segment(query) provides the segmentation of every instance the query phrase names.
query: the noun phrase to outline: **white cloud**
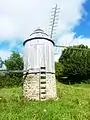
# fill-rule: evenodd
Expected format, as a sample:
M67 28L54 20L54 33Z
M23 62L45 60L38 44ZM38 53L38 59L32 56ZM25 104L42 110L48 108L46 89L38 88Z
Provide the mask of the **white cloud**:
M9 37L9 39L11 35L12 37L12 33L14 36L14 32L16 28L14 24L13 25L12 20L5 16L2 16L0 19L0 38L5 38Z
M3 21L0 21L1 24L0 25L1 27L0 28L2 32L0 35L7 36L20 36L24 38L28 37L32 30L38 27L40 27L46 30L48 27L50 17L50 13L53 6L54 5L57 3L60 7L60 18L58 26L57 33L61 34L65 31L67 31L69 30L77 24L82 16L84 9L83 11L82 4L86 1L84 0L49 0L44 0L46 1L38 0L18 0L13 1L11 0L2 0L4 1L0 1L0 18L1 20L4 19Z
M66 34L61 36L63 37L59 37L61 38L57 41L59 41L59 45L66 46L70 46L83 44L88 46L89 48L90 46L90 38L86 38L83 36L75 37L76 33L72 32L66 32L68 33L64 33Z

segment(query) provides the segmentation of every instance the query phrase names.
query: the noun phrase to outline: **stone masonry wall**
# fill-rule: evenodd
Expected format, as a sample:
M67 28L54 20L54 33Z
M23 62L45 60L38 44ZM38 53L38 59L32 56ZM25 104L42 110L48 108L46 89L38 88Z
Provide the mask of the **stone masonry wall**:
M41 89L40 90L41 86L45 85L43 84L41 84L40 74L39 73L37 74L28 74L24 82L23 87L23 93L24 97L29 99L36 100L40 100L41 98L41 93L40 95ZM46 85L45 89L42 89L46 91L44 95L45 96L45 100L50 99L56 99L57 97L56 89L56 85L55 74L46 74L46 80L45 87Z
M56 87L56 83L55 74L47 74L46 81L46 89L47 87L46 92L47 92L46 97L48 99L56 99L57 97Z
M37 75L33 74L32 75L30 74L28 75L27 76L25 80L23 86L23 96L26 98L34 100L35 98L35 100L39 100L39 75L35 74Z

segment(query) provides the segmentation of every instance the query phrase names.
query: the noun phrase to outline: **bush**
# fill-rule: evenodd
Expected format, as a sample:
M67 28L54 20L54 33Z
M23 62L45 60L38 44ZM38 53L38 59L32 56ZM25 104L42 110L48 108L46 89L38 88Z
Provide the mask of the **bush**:
M17 86L21 86L23 82L23 78L21 76L20 78L15 76L11 77L8 75L4 75L6 76L0 76L0 88L5 87L10 87Z

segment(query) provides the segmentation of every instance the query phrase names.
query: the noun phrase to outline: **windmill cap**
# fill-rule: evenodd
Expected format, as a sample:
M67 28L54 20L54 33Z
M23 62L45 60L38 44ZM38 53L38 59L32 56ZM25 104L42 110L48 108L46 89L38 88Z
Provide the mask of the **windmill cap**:
M30 36L34 35L35 33L35 35L37 34L41 35L39 34L40 32L42 36L50 37L47 35L49 34L47 34L41 29L39 28L35 30L34 31Z
M35 30L33 31L35 32L39 32L37 31L41 32L40 31L43 32L45 32L41 29L39 28Z
M49 41L53 43L53 45L55 45L54 41L50 38L48 34L46 34L43 30L39 28L39 29L34 30L34 31L31 35L30 33L30 38L24 41L23 45L27 44L26 43L26 42L37 39L44 39Z

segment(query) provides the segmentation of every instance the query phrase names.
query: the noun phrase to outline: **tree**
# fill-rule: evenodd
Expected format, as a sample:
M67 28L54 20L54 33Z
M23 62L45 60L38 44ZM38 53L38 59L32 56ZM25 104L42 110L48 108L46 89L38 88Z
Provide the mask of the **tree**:
M84 78L84 80L89 78L90 74L90 54L89 54L90 52L88 47L83 45L80 45L76 46L70 47L66 49L64 49L64 51L62 53L61 57L59 58L59 62L63 64L64 68L63 74L66 76L68 76L69 82L73 82L71 83L77 82L81 82ZM80 49L77 49L78 48Z
M57 80L58 78L59 82L62 75L63 77L63 72L64 66L59 62L55 62L55 74Z
M20 54L16 52L12 52L12 53L9 59L5 60L5 64L7 68L7 70L23 70L23 59L20 55ZM17 85L22 84L22 81L23 73L8 73L7 75L6 73L7 81L9 81L8 84L10 83L10 85Z
M22 70L23 68L23 59L20 55L20 54L16 52L12 52L12 53L9 59L5 60L5 64L7 68L7 70Z

